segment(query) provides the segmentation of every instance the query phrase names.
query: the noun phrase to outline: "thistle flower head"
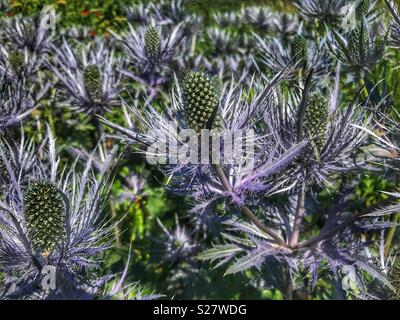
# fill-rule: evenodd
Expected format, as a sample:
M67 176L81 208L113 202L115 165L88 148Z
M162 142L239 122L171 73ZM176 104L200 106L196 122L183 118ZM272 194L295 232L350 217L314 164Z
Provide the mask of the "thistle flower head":
M24 211L28 234L34 250L43 253L50 253L59 245L64 241L66 222L66 210L64 201L60 191L51 182L32 182L27 188L24 193Z
M315 150L319 155L327 141L328 122L329 116L329 105L328 101L324 96L319 93L312 93L309 98L308 104L306 108L304 120L304 129L306 133L307 138L311 140Z
M103 83L101 74L99 69L96 65L92 64L85 67L83 71L84 84L86 89L89 96L94 102L98 102L101 100L102 90L102 83Z
M147 28L145 35L145 49L146 55L150 58L148 59L152 59L156 57L160 54L161 46L161 36L159 32L155 26L152 25Z
M15 73L17 73L21 70L23 69L25 62L25 57L24 53L18 50L14 50L9 53L8 60L9 64Z
M295 62L302 61L304 65L306 63L307 55L307 43L305 38L301 35L296 35L293 39L291 43L292 56Z
M123 87L122 75L116 66L122 62L121 59L114 56L114 51L99 41L97 41L85 46L81 45L73 47L64 38L61 47L52 46L55 53L55 59L46 62L57 77L60 83L61 88L59 98L61 104L65 104L70 108L76 110L80 110L90 115L106 112L118 103L118 96Z
M364 20L357 24L356 28L351 31L348 36L348 48L350 53L356 61L363 61L368 51L369 43L369 35L368 28Z
M190 127L198 132L202 129L211 129L215 124L215 120L217 117L218 109L218 105L220 97L220 86L217 78L203 71L187 71L184 76L182 88L183 102L184 113L187 121Z
M368 14L370 6L370 0L361 0L357 7L355 11L356 17L357 20L361 20Z

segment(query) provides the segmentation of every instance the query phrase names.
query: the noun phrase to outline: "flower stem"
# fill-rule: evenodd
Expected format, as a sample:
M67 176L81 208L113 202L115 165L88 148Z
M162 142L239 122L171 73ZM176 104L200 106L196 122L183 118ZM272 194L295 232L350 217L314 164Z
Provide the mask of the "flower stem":
M244 205L243 204L240 208L243 215L244 215L261 230L263 231L270 236L281 246L287 247L285 242L281 237L268 227L260 221L248 207ZM221 183L226 191L231 192L233 191L231 186L221 166L215 165L213 167L216 174Z
M298 196L296 210L293 226L292 231L289 242L290 247L297 245L299 238L301 226L301 224L304 214L305 200L305 196L306 184L304 181L301 185Z

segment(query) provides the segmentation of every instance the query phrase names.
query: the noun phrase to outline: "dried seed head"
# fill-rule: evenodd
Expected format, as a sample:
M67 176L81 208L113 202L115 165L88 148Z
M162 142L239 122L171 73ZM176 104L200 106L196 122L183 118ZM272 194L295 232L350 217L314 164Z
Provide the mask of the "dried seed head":
M66 218L65 204L62 196L60 192L52 183L46 182L32 182L24 193L24 211L28 235L34 250L43 254L51 252L62 243L65 234Z
M156 57L159 55L161 48L161 37L159 33L159 32L155 26L149 26L146 31L145 36L145 52L147 57L151 59Z
M362 62L367 55L369 46L369 35L368 28L364 20L358 23L355 29L352 30L349 34L348 41L348 45L349 43L348 49L353 58L357 61Z
M25 57L24 53L16 50L16 51L11 51L8 57L8 61L12 69L16 72L18 72L24 67L25 63Z
M203 71L187 71L184 76L182 88L184 109L185 116L190 127L198 132L202 129L210 129L218 126L219 118L218 109L218 105L220 97L220 85L217 78Z
M396 300L400 300L400 260L398 257L395 262L391 268L390 268L388 277L390 282L394 288L393 293L392 299Z
M329 117L328 100L322 95L318 93L311 93L309 99L306 109L304 119L304 125L305 133L308 139L310 139L315 151L318 155L320 154L327 141L328 117Z
M356 8L356 19L358 20L362 20L368 13L370 5L370 0L361 0L357 7Z
M293 39L291 43L292 57L294 61L295 62L302 61L302 65L306 63L307 55L307 43L305 38L301 35L296 35Z
M101 74L97 66L95 65L88 65L84 70L84 84L90 99L91 99L95 102L97 102L101 100L102 90L102 79Z

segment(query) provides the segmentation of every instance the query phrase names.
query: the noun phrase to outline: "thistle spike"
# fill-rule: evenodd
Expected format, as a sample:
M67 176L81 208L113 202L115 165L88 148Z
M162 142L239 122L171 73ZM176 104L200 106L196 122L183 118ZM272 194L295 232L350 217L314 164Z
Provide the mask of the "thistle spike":
M98 102L101 98L102 92L102 81L101 74L97 66L95 65L88 65L84 70L84 84L89 96L94 102Z
M357 7L356 8L355 12L357 21L358 20L361 20L368 14L370 5L370 0L361 0Z
M369 35L368 28L365 21L360 21L357 25L355 29L350 32L348 40L349 46L348 48L350 53L356 61L362 62L367 55L369 44Z
M66 213L64 201L60 191L50 182L32 182L27 188L24 193L24 211L28 236L34 250L43 254L51 252L60 245L65 237L66 223Z
M292 57L295 63L296 62L302 61L302 65L306 64L307 54L307 42L305 38L301 35L296 35L293 39L291 43Z
M186 72L183 81L183 101L185 116L190 127L198 132L202 129L211 129L211 127L217 127L219 122L218 107L220 96L220 85L218 79L204 71L190 71L192 70Z
M154 58L158 56L160 52L161 48L161 37L159 33L159 32L155 26L149 26L146 31L145 36L145 52L148 58Z
M25 63L25 57L24 53L16 50L16 51L11 51L8 57L8 61L12 69L16 72L18 72L24 67Z
M304 127L305 133L307 137L311 142L317 155L319 156L321 152L327 141L328 120L329 114L328 105L328 101L325 97L318 93L311 93L309 99L305 112L304 121Z

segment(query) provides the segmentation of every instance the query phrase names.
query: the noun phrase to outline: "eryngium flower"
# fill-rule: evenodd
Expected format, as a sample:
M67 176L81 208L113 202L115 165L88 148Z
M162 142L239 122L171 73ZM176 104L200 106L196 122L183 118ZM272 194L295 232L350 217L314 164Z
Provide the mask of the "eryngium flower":
M373 31L365 18L364 18L357 23L357 24L345 37L341 35L335 30L331 28L331 41L328 42L332 53L339 60L351 71L366 71L376 63L377 63L384 53L385 43L384 39L380 39L379 26L375 28L379 31Z
M295 62L302 61L306 66L307 62L306 60L307 58L307 43L305 38L301 35L296 35L292 40L291 44L292 54L293 58Z
M32 182L24 192L24 213L26 221L27 234L31 240L32 249L43 254L49 254L61 243L65 241L66 217L66 204L62 194L55 185L50 182Z
M321 77L326 75L330 72L331 60L325 48L326 39L324 38L318 43L310 39L306 39L301 35L296 35L290 39L290 45L283 45L283 42L275 38L271 38L263 39L257 35L255 35L262 63L266 65L266 67L276 73L288 67L291 69L286 75L287 79L292 80L298 79L299 77L309 73L312 68L316 76Z
M218 117L218 105L220 97L220 85L217 78L203 71L187 71L184 77L182 87L182 93L184 112L187 121L190 128L194 129L199 132L203 129L212 129L216 118Z
M25 62L25 57L23 53L17 50L10 52L8 59L9 64L14 71L15 73L19 73L20 70L24 68Z
M295 5L303 15L307 17L317 19L329 23L333 23L337 22L341 19L343 14L341 9L347 4L347 0L330 0L326 1L314 0L296 0Z
M100 263L100 254L110 246L112 226L102 218L103 198L108 192L106 173L113 158L112 154L108 155L98 173L93 175L90 158L81 172L75 165L68 168L60 168L53 137L49 130L48 136L40 146L32 150L34 162L31 172L27 175L20 175L20 171L12 165L4 150L0 148L0 156L5 166L11 185L4 193L0 201L0 271L5 276L5 282L13 285L5 292L9 298L45 298L52 294L63 296L90 284ZM56 288L48 292L41 284L43 278L42 269L47 266L54 268L56 279Z
M93 102L98 103L101 101L102 91L102 76L97 66L98 65L89 65L84 68L83 72L84 84L87 91L89 97Z
M323 185L329 182L332 174L354 170L366 165L362 159L355 160L357 150L365 141L367 135L365 131L361 129L369 126L371 118L365 116L365 112L358 103L359 94L355 95L354 100L345 106L340 104L340 98L333 92L339 92L339 83L336 82L335 87L330 89L331 93L326 96L331 96L329 100L323 97L318 88L312 90L304 88L302 98L294 98L283 101L277 98L277 106L266 111L265 121L274 129L270 134L278 134L279 140L290 145L298 139L306 138L309 142L308 152L303 153L303 158L292 167L286 170L287 174L293 169L293 181L314 178L318 184ZM309 83L313 82L309 78Z
M82 111L90 115L104 113L119 103L118 97L123 88L122 75L117 68L120 64L121 60L114 55L114 51L108 48L103 42L97 41L86 46L83 45L73 48L64 38L61 47L52 46L55 53L55 61L51 60L47 61L48 66L55 74L60 82L61 90L61 102L72 109Z
M304 129L306 133L307 137L312 143L318 156L325 145L327 141L327 136L329 116L329 105L328 101L324 96L319 93L312 93L309 98L307 107L306 107L304 119Z
M129 62L134 68L135 75L142 77L155 68L164 68L168 66L170 62L176 58L177 48L180 44L183 37L182 32L182 23L169 30L165 27L158 29L153 25L149 27L141 27L138 29L129 24L128 32L124 34L118 34L111 31L117 40L120 41L128 57ZM127 70L128 76L131 72Z
M6 75L9 80L14 82L19 81L23 78L31 79L36 76L41 67L42 58L35 55L37 54L29 52L27 48L23 49L12 48L8 48L2 44L0 44L0 73Z

